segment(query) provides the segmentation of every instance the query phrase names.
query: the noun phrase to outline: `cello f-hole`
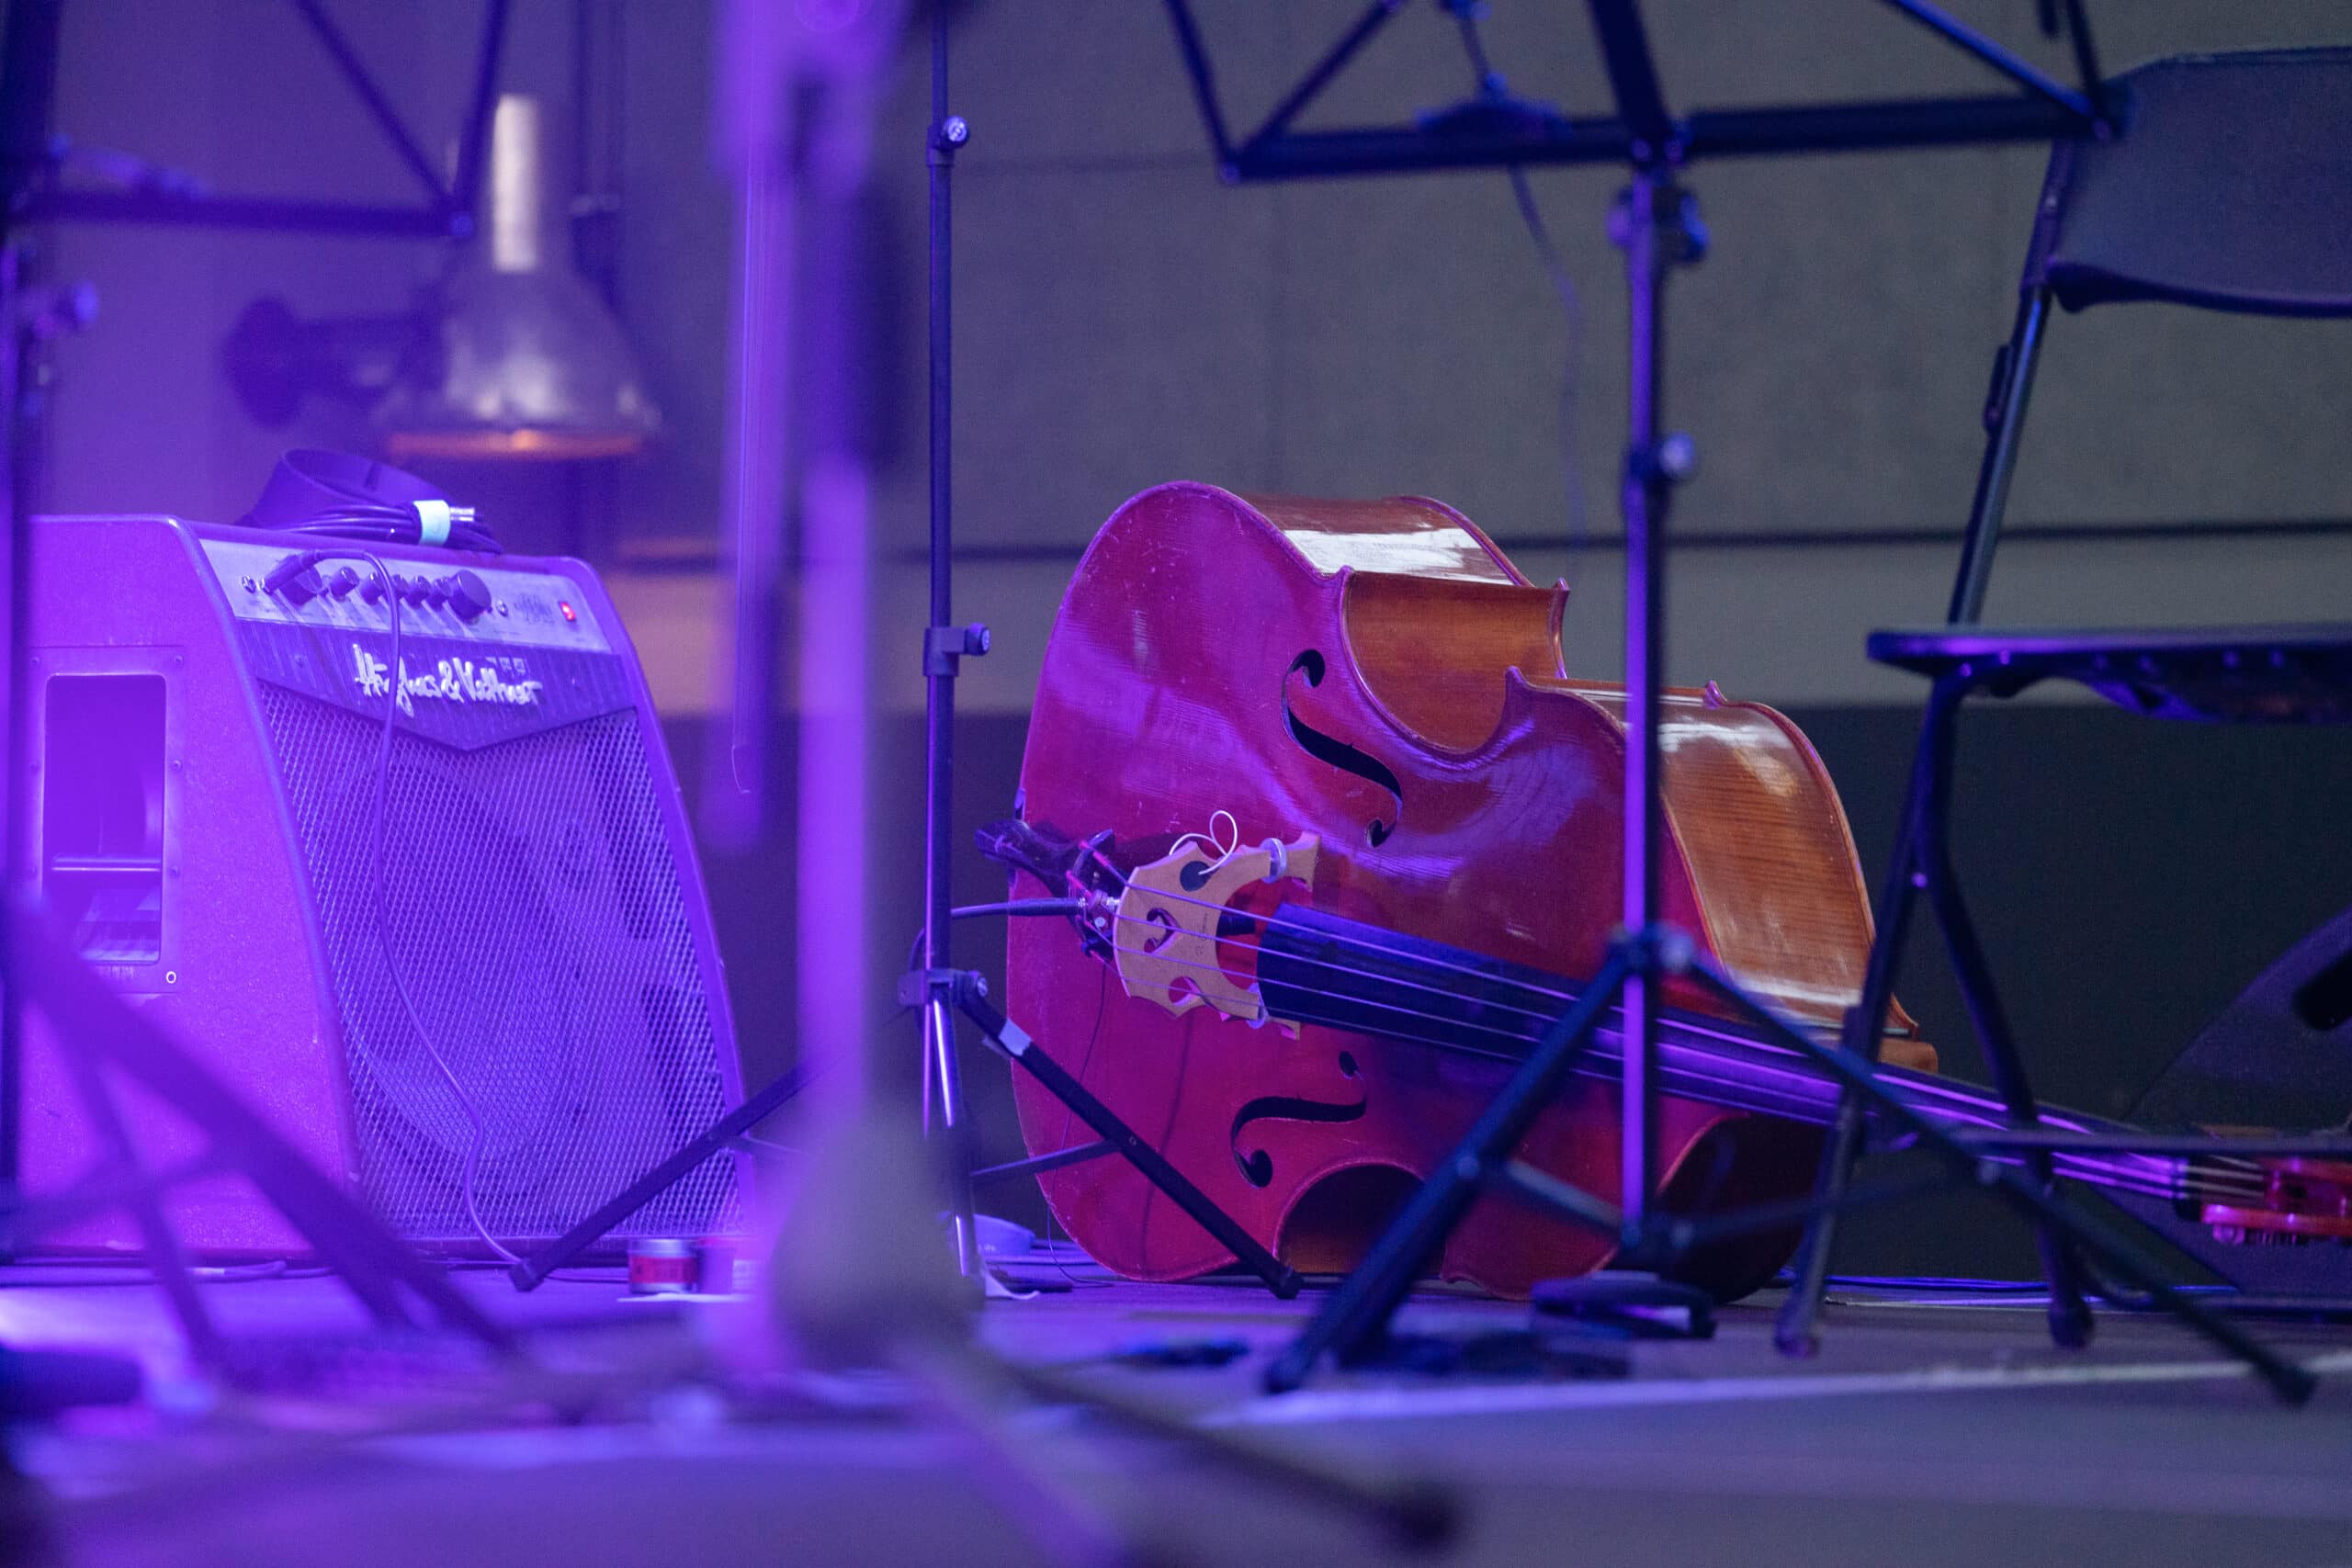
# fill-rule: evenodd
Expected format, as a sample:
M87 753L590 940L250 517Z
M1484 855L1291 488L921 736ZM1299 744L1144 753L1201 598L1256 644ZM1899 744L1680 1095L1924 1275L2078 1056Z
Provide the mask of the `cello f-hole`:
M1236 1163L1247 1180L1260 1189L1270 1185L1273 1176L1272 1158L1263 1147L1244 1153L1241 1145L1242 1134L1251 1122L1267 1120L1291 1121L1324 1123L1344 1123L1363 1118L1368 1102L1361 1100L1351 1104L1325 1102L1287 1096L1264 1096L1246 1101L1235 1114L1228 1139Z
M1319 651L1310 648L1298 653L1283 678L1283 709L1287 728L1294 741L1312 757L1374 784L1387 792L1396 805L1392 820L1385 822L1375 818L1366 827L1367 842L1377 847L1391 834L1401 818L1403 804L1400 781L1393 770L1374 756L1342 739L1317 729L1301 719L1289 705L1290 676L1304 673L1308 687L1319 686L1327 672L1327 660Z

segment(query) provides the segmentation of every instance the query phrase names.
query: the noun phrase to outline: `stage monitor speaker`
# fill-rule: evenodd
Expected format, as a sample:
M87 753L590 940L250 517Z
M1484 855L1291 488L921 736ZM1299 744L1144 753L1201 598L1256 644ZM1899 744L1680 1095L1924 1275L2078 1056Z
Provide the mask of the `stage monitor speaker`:
M476 556L200 525L158 516L40 520L31 554L30 864L87 959L323 1168L343 1177L401 1235L435 1250L480 1251L465 1187L490 1234L515 1247L557 1235L740 1100L735 1043L706 898L662 735L631 645L597 578L579 561ZM21 1066L19 1169L29 1190L63 1189L99 1152L58 1053L74 1049L33 1018ZM188 1246L208 1256L271 1257L300 1247L299 1237L242 1183L223 1176L186 1186L172 1212ZM618 1235L696 1235L734 1223L740 1174L731 1156L713 1160L637 1214ZM164 1106L131 1101L134 1141L154 1168L189 1157L194 1137ZM130 1223L110 1215L53 1238L67 1250L136 1247ZM403 646L392 660L388 602L360 550L371 549L394 576ZM397 704L389 767L379 767L386 704ZM288 558L309 548L328 557L288 576Z
M2251 1127L2297 1133L2341 1127L2352 1112L2352 909L2346 909L2293 946L2201 1030L2133 1108L2131 1120L2156 1127ZM2352 1302L2352 1244L2332 1238L2302 1238L2268 1234L2217 1235L2183 1207L2150 1198L2120 1201L2160 1228L2185 1251L2224 1279L2255 1294Z
M2234 1125L2310 1132L2343 1124L2352 1113L2352 908L2346 909L2296 944L2203 1028L2132 1110L2132 1120L2156 1126Z

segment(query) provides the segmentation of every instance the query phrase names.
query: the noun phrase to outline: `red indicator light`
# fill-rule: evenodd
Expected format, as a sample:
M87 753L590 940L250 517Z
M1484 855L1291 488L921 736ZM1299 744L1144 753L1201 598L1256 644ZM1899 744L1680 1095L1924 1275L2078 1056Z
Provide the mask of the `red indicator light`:
M575 610L568 602L558 601L558 608L564 620L568 623L576 624L577 616Z

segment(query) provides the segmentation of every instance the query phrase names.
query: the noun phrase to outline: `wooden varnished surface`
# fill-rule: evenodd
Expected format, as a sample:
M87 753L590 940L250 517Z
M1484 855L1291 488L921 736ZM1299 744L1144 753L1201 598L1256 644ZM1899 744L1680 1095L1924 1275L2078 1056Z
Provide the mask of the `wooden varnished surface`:
M1142 493L1114 513L1082 559L1049 642L1023 770L1023 816L1073 838L1112 829L1125 852L1149 859L1229 811L1244 843L1315 834L1322 848L1307 899L1337 914L1574 976L1598 970L1620 906L1621 694L1559 672L1560 591L1530 585L1468 521L1432 502L1248 501L1208 486L1177 483ZM1318 1028L1251 1027L1201 1006L1180 1016L1133 997L1063 922L1014 921L1009 955L1010 1010L1023 1026L1256 1235L1302 1263L1341 1264L1499 1088L1504 1070L1411 1044ZM1664 780L1672 830L1663 874L1664 909L1761 993L1799 1016L1829 1022L1858 987L1870 924L1843 814L1810 746L1770 710L1677 692L1670 699ZM1045 1176L1046 1198L1073 1237L1109 1266L1142 1279L1182 1279L1229 1261L1223 1250L1122 1162L1103 1158ZM1669 1172L1712 1131L1706 1157L1682 1175L1753 1200L1803 1188L1814 1135L1671 1099L1661 1105L1661 1147ZM1441 1271L1506 1293L1606 1262L1610 1242L1490 1199L1454 1234ZM1615 1189L1615 1092L1586 1080L1548 1111L1521 1152L1536 1165L1600 1192ZM1016 1074L1024 1139L1035 1154L1089 1140L1064 1108Z

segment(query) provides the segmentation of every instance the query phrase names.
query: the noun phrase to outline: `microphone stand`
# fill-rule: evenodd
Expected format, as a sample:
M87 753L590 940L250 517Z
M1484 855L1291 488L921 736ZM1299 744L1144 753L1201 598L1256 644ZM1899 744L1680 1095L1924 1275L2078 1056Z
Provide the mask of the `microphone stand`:
M1679 172L1699 155L1830 152L2101 135L2109 130L2080 0L2065 0L2083 86L2061 85L1924 0L1889 0L1894 8L2023 89L2006 96L1668 112L1637 0L1587 0L1616 113L1580 119L1507 97L1478 41L1474 0L1441 0L1458 22L1484 96L1469 106L1407 127L1295 131L1294 122L1401 5L1375 0L1245 141L1231 139L1190 0L1164 0L1221 176L1231 183L1384 173L1624 162L1632 175L1611 216L1611 235L1624 253L1629 308L1628 442L1621 493L1626 533L1622 922L1601 971L1552 1026L1451 1155L1440 1162L1303 1334L1270 1365L1265 1382L1276 1393L1299 1386L1327 1355L1359 1363L1381 1351L1391 1318L1481 1193L1503 1188L1618 1240L1618 1257L1632 1267L1664 1267L1703 1239L1786 1225L1784 1204L1694 1221L1655 1212L1657 989L1670 978L1688 981L1810 1060L1842 1085L1840 1122L1826 1172L1839 1172L1865 1108L1938 1154L1965 1179L1989 1188L2051 1238L2053 1253L2077 1247L2251 1367L2289 1401L2309 1396L2312 1377L2192 1297L2172 1290L2131 1244L2060 1202L2047 1187L1927 1122L1884 1091L1873 1074L1875 1021L1849 1011L1844 1047L1826 1047L1752 998L1691 940L1658 918L1662 822L1658 731L1665 644L1666 526L1671 486L1695 468L1688 439L1660 433L1664 280L1705 252L1705 233ZM1623 1054L1621 1195L1614 1205L1514 1161L1510 1153L1551 1103L1622 998ZM1815 1206L1825 1213L1851 1201L1826 1172ZM1593 1292L1595 1304L1626 1306L1627 1290ZM1681 1305L1687 1294L1659 1280L1657 1304ZM1808 1277L1817 1280L1823 1248L1809 1248Z

